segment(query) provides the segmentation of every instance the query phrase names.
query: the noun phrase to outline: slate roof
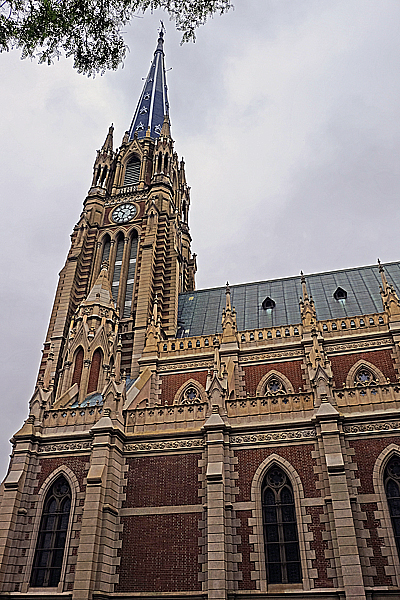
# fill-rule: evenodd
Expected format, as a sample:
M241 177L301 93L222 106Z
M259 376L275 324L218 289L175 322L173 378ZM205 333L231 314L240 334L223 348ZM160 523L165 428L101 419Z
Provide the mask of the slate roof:
M306 275L308 294L313 296L318 320L323 320L364 315L384 311L379 289L381 278L377 265ZM299 299L302 293L300 276L231 286L231 301L237 312L237 325L239 331L297 324L301 322ZM222 311L225 305L225 287L220 287L179 294L178 324L183 330L183 336L211 335L222 331L221 323ZM387 279L393 286L400 296L400 262L392 262L384 265ZM346 300L335 300L333 294L339 286L347 292ZM276 304L273 309L266 310L262 309L262 301L269 296Z
M150 125L150 137L154 139L159 137L164 119L165 115L169 114L169 105L168 101L163 46L163 31L161 30L159 34L158 43L151 66L142 91L129 131L129 141L133 140L136 131L139 139L145 137L147 129Z

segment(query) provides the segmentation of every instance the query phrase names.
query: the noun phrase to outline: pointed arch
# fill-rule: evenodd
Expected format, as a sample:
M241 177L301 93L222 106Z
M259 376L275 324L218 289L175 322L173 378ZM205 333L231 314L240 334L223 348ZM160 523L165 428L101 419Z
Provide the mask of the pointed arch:
M74 362L74 368L71 382L71 386L75 384L80 385L83 367L84 353L82 346L79 346L75 353Z
M108 173L108 169L107 165L105 165L102 170L101 178L100 182L100 186L103 187L105 187L105 183L107 178Z
M377 510L375 513L375 518L380 521L380 525L379 536L383 538L385 547L387 547L389 551L391 559L388 563L394 565L395 574L391 576L395 578L395 585L400 586L400 550L399 543L396 539L392 518L390 504L387 496L386 483L386 478L387 468L391 461L396 457L400 462L400 446L392 442L381 452L375 462L372 475L373 481L373 485L377 498Z
M110 255L111 241L110 235L107 232L103 237L101 241L102 247L102 254L101 265L105 262L109 262Z
M266 393L275 394L294 393L293 386L288 378L280 372L274 369L272 369L265 374L261 379L256 389L256 396L262 396L268 394ZM275 385L268 385L273 383L277 382L279 386Z
M362 372L364 370L370 373L377 384L386 384L386 379L380 369L373 364L365 360L359 360L351 367L346 378L346 387L354 387L357 383L357 374ZM374 382L372 379L370 384L367 382L364 384L369 385Z
M87 395L98 390L99 378L102 362L103 355L101 350L98 347L93 354L89 373L88 384L86 394Z
M160 173L162 170L162 154L163 153L159 152L157 160L157 173Z
M302 504L304 497L304 491L301 479L295 468L285 459L276 453L273 453L261 462L254 475L251 486L251 499L254 507L252 511L253 518L251 523L253 526L254 552L257 557L255 565L260 577L260 590L265 592L268 588L268 583L264 537L263 511L262 494L263 484L266 476L272 467L276 466L283 471L290 483L293 493L294 509L297 527L300 560L302 571L302 580L297 583L286 584L297 589L310 589L310 581L308 576L307 563L307 559L304 535L304 520L307 515L306 509Z
M132 308L134 285L136 266L137 255L139 238L137 229L133 229L130 238L130 248L126 282L126 288L124 304L123 315L124 318L129 318L132 312Z
M169 156L167 152L164 156L164 167L163 169L165 174L167 174L168 170L169 162Z
M176 393L172 404L189 404L207 402L207 396L204 388L196 379L190 378L182 384Z
M131 155L126 164L125 169L124 179L123 186L127 186L134 185L138 184L140 180L141 160L136 154Z
M114 265L112 284L112 293L114 302L117 302L121 275L123 258L124 248L124 236L121 231L116 238L116 251Z

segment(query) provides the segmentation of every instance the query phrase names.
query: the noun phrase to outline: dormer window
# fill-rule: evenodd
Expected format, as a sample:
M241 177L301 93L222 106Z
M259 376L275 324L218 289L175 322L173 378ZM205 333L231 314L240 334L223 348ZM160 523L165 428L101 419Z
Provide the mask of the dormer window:
M334 298L338 301L342 301L346 300L347 296L347 291L340 287L338 287L335 291L333 295Z
M269 297L266 297L262 303L262 307L264 310L268 310L273 309L276 305L275 301Z

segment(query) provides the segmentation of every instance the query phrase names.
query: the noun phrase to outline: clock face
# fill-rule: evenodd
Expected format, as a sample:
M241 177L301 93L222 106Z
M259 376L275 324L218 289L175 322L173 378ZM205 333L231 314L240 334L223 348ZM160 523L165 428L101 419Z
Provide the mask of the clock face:
M131 220L135 217L137 213L137 209L135 205L128 203L124 203L126 204L122 204L115 209L112 214L112 220L116 223L120 224L129 222Z

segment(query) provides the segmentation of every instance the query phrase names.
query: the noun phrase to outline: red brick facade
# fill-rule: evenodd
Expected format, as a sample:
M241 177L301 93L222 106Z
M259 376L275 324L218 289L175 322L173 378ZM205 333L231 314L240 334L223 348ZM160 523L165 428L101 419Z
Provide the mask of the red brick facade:
M393 444L400 446L400 437L384 437L382 438L374 438L354 440L349 443L350 448L354 448L355 452L353 460L357 465L358 471L355 472L356 477L360 479L360 486L358 489L358 493L363 494L371 494L377 492L374 489L372 476L374 466L379 455L388 445Z
M251 580L251 572L254 571L254 562L250 562L250 553L254 551L254 545L249 543L249 535L253 535L253 527L248 526L248 519L252 517L251 511L237 511L236 516L240 521L241 525L237 528L236 532L240 537L241 541L236 550L242 555L242 562L238 564L238 568L242 573L242 578L238 583L238 588L241 590L256 590L255 581Z
M84 488L83 481L87 474L90 457L88 456L67 456L61 456L50 458L46 458L40 459L40 471L37 478L37 483L33 493L37 494L47 477L60 466L66 466L73 471L78 480L81 492Z
M303 377L302 364L304 363L300 360L296 361L292 361L249 366L243 367L245 375L245 386L246 392L250 394L250 396L254 396L258 385L263 376L272 370L275 370L283 374L292 383L295 393L301 388L304 389L305 381Z
M125 507L166 506L174 506L200 504L201 500L198 494L201 485L198 477L202 470L197 465L202 454L189 453L166 456L129 457L126 462L129 467L127 474Z
M370 557L370 563L376 570L376 576L373 577L374 585L392 585L392 578L386 575L384 567L388 565L388 561L387 557L382 555L382 548L385 544L383 538L379 537L377 529L380 527L380 521L375 518L375 511L377 511L377 503L369 503L367 504L361 504L361 509L366 515L366 521L364 521L364 529L369 530L369 538L366 539L367 547L373 549L373 556Z
M314 580L315 587L319 587L323 588L328 587L333 587L334 584L333 579L327 576L327 570L330 566L330 560L326 558L325 552L328 548L328 544L323 534L326 530L325 524L321 522L320 516L324 513L324 509L322 506L312 507L308 506L306 510L311 517L311 522L308 526L308 530L313 533L313 539L310 543L310 547L315 553L315 557L312 561L313 568L317 569L318 574L318 578Z
M123 525L121 562L118 570L120 575L118 584L115 588L117 592L133 591L150 592L169 592L202 590L199 575L201 568L198 558L200 553L198 541L199 535L198 522L201 517L201 513L187 513L185 514L162 514L145 516L125 517L121 518Z
M313 467L316 463L312 457L312 453L315 448L313 444L305 444L294 446L283 446L255 449L255 448L239 450L235 451L235 455L238 459L238 463L235 468L239 474L238 483L239 492L236 497L236 501L250 501L251 497L251 485L255 472L263 460L272 454L277 454L289 462L295 468L301 479L304 491L305 497L320 497L320 491L316 489L315 484L319 477L314 472Z
M198 381L205 389L207 376L207 371L198 371L196 372L176 373L169 375L165 375L161 377L162 384L161 389L161 398L162 404L173 404L174 397L181 386L190 379Z
M363 352L350 354L330 356L330 357L335 384L337 388L342 388L343 384L344 383L352 366L361 360L367 361L376 366L383 374L387 378L392 382L396 382L397 378L391 353L391 351L386 349L387 350L377 350L369 352Z

